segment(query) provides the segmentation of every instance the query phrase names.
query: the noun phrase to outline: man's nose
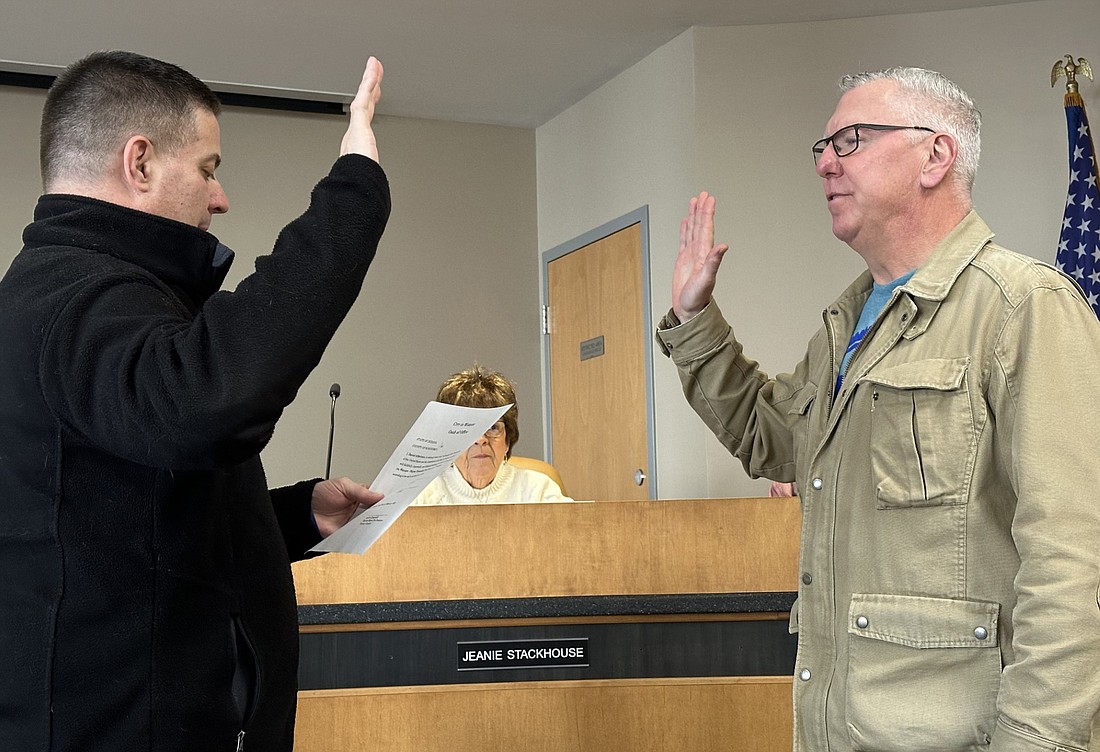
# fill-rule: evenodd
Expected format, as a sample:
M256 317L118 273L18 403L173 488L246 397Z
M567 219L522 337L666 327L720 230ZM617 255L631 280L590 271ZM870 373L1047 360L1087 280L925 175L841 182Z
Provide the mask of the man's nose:
M831 174L835 174L840 171L840 159L837 155L835 148L831 140L825 147L823 152L817 158L815 164L815 170L819 176L824 177Z
M228 198L224 190L219 183L215 183L210 198L210 204L209 209L212 214L222 214L228 212L229 208Z

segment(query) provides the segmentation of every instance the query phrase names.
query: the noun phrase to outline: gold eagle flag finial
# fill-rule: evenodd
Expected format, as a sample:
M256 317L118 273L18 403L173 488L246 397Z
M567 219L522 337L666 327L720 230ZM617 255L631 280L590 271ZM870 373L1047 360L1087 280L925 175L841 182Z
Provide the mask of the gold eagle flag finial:
M1064 60L1060 60L1055 63L1051 72L1051 87L1055 85L1058 78L1064 75L1067 79L1066 88L1068 94L1078 94L1079 87L1076 78L1078 74L1085 76L1091 80L1093 79L1093 72L1089 63L1085 58L1079 57L1075 63L1072 55L1066 54Z

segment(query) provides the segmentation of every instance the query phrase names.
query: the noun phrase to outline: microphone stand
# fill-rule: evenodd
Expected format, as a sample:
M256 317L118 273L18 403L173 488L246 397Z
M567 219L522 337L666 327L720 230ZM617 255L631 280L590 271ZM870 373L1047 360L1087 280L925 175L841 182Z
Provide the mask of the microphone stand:
M335 418L335 409L336 401L341 392L339 383L334 383L330 388L331 405L330 410L330 428L328 440L328 450L327 454L325 478L327 479L330 477Z

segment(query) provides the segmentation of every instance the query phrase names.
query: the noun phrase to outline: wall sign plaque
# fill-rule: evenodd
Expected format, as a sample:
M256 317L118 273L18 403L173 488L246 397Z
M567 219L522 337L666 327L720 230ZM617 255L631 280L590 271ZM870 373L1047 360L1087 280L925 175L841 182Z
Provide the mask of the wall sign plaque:
M604 355L605 351L604 344L604 337L602 335L580 342L580 360L582 361Z

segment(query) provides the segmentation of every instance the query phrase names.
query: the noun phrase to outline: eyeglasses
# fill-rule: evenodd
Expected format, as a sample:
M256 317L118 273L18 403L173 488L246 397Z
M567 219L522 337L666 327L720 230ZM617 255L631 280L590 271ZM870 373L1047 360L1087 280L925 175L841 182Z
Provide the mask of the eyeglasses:
M860 144L860 129L879 131L916 130L937 133L932 129L920 126L910 126L857 123L840 129L831 135L816 142L812 147L814 162L815 166L828 145L831 143L838 157L845 157L857 150Z
M491 439L495 439L504 435L506 430L505 425L502 421L499 421L484 432L484 437Z

